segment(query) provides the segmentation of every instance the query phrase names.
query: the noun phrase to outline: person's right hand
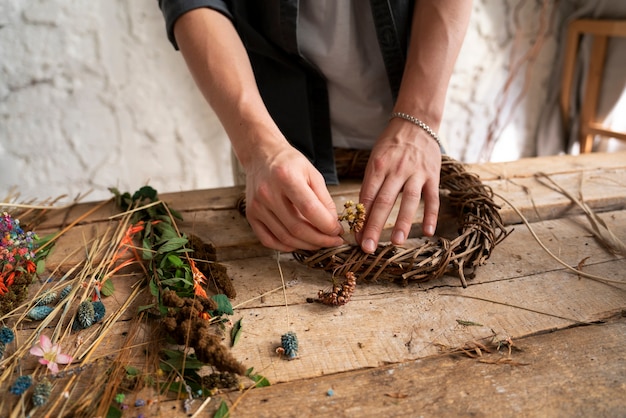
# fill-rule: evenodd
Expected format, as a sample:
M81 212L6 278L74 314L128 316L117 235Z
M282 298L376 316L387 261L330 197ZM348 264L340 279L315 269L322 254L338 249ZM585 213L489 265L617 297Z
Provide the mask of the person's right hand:
M289 145L284 145L267 156L259 155L248 162L246 169L246 216L252 228L263 245L281 251L289 252L297 249L310 250L341 245L343 241L340 235L343 230L338 220L336 207L327 189L322 174L298 151Z

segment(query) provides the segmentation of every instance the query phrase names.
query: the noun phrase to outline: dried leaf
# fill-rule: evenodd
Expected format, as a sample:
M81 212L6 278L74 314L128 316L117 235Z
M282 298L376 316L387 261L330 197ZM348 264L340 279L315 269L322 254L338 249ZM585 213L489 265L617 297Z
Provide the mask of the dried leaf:
M463 320L457 319L456 322L461 325L466 326L484 326L481 324L476 322Z
M583 271L582 270L582 268L585 266L586 262L590 257L589 256L584 258L577 264L577 270Z
M398 393L385 393L385 397L386 396L397 399L403 399L408 397L408 395L407 394L396 392Z
M240 338L242 330L242 321L243 317L236 322L235 323L231 331L231 342L232 340L231 346L233 346L237 343Z

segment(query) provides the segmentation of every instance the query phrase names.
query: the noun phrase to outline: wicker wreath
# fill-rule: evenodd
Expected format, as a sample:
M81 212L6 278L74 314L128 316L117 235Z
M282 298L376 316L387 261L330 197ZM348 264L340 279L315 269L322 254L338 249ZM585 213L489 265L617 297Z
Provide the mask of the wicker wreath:
M467 172L462 164L447 156L443 156L442 161L440 181L440 189L449 201L451 208L458 215L459 235L452 240L441 237L412 248L405 248L392 245L379 245L376 251L371 254L364 253L359 246L350 244L314 251L298 250L293 253L296 260L312 268L332 272L333 277L342 277L349 272L355 273L359 280L372 281L383 280L396 281L406 286L410 282L423 282L440 278L446 273L458 275L463 287L467 287L467 279L473 279L477 266L484 265L495 247L511 232L506 230L498 211L500 207L494 203L492 189L481 182L477 175Z

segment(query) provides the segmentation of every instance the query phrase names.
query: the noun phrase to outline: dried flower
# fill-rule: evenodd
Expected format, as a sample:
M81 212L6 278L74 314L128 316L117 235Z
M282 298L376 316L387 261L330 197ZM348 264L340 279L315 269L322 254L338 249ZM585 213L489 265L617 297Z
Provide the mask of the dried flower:
M36 306L41 306L50 304L56 300L57 298L57 293L53 291L52 292L48 292L40 297L39 297L35 303Z
M51 393L52 388L52 384L45 378L35 386L32 399L33 405L37 407L42 406L47 402Z
M5 326L3 326L0 330L0 342L5 344L9 344L10 343L14 340L15 336L13 330Z
M61 292L60 296L60 300L62 300L66 298L70 293L72 289L72 285L66 285Z
M32 376L28 375L18 377L11 387L10 390L11 393L19 396L26 392L32 384Z
M284 354L288 360L292 360L298 357L298 340L296 334L292 330L281 336L281 346L277 351L280 355Z
M95 310L93 305L91 301L83 301L79 306L77 311L76 318L78 323L82 329L88 328L95 323Z
M34 262L37 237L32 231L24 232L19 224L19 220L13 218L5 212L0 215L0 296L7 294L10 288L18 277L24 273L31 274L35 273L36 267Z
M94 310L94 322L96 323L103 319L106 313L106 309L104 305L101 301L94 301L96 302L92 302L92 303Z
M68 364L72 362L72 357L66 354L62 354L60 346L57 344L52 344L50 338L43 334L41 334L39 342L31 348L30 353L41 358L39 360L40 363L47 366L52 373L59 373L58 364Z
M45 319L54 309L54 308L47 306L35 306L28 312L27 316L31 319L37 321Z
M365 224L366 214L365 206L361 203L356 204L351 200L349 200L344 203L344 209L342 213L338 216L338 221L346 221L351 232L356 233L360 232Z
M350 300L353 293L356 287L356 277L353 272L346 272L346 278L343 283L333 285L331 290L326 292L321 290L318 293L318 298L321 303L328 305L339 306L347 304Z

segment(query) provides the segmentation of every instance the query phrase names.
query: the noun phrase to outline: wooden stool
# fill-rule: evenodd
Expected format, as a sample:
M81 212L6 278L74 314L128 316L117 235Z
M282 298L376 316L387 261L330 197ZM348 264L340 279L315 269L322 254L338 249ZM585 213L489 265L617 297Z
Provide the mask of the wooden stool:
M564 127L568 132L570 122L569 118L570 102L574 69L581 34L588 34L593 36L593 40L587 78L583 93L583 103L580 115L579 140L581 153L588 153L592 151L593 139L595 135L610 137L626 141L626 133L613 131L603 126L596 121L597 106L605 62L608 37L626 37L626 20L611 20L581 19L573 21L569 24L566 43L565 59L563 69L561 93L561 111Z

